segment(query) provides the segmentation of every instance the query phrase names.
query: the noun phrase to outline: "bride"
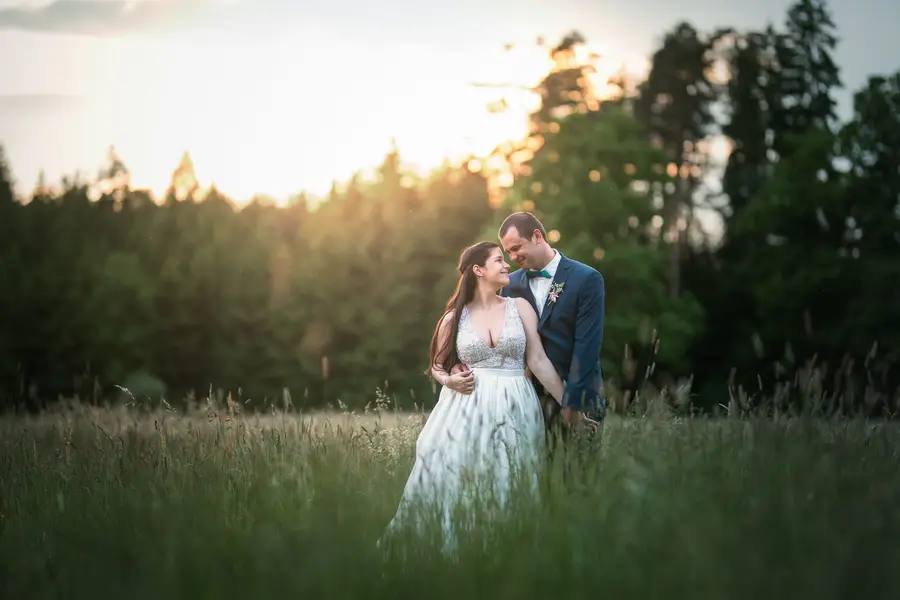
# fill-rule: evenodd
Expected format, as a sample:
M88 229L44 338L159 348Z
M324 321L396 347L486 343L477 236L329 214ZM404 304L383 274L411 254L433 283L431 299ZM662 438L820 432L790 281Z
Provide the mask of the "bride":
M458 506L468 518L474 503L481 508L506 507L510 494L520 485L523 472L525 489L537 493L537 473L545 442L545 428L540 403L526 371L526 366L559 403L563 394L563 383L545 353L537 329L537 315L527 300L501 297L497 292L509 283L508 266L499 245L485 240L464 250L458 264L460 275L457 287L436 327L430 347L430 375L443 386L439 398L417 440L415 462L403 492L399 507L386 532L392 533L409 520L420 526L437 521L445 535L445 544L451 544ZM459 362L468 368L451 376L451 368Z

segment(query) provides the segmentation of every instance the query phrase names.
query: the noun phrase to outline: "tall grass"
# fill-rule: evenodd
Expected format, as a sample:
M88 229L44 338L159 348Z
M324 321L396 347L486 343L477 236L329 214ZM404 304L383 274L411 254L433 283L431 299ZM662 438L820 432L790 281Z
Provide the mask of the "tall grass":
M71 409L53 414L0 420L0 581L3 598L177 599L228 598L630 598L728 599L737 598L900 598L900 575L892 571L900 562L900 488L897 457L900 433L892 424L800 418L698 419L655 413L607 420L600 449L566 478L557 465L546 472L540 505L520 501L508 521L465 539L455 557L444 556L435 538L405 539L407 552L387 555L375 543L394 513L413 458L414 441L425 415L395 413L243 416L232 406L212 406L199 415L159 411Z

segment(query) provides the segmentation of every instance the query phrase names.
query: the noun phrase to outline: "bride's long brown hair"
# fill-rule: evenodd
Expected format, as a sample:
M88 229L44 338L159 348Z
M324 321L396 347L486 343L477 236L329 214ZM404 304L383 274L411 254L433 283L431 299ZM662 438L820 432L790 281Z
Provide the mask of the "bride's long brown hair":
M434 331L430 346L430 359L428 368L424 374L430 374L432 365L438 366L448 373L459 361L457 350L456 335L462 312L464 306L473 300L477 284L477 279L473 271L472 266L485 266L488 259L493 250L500 247L496 242L482 241L467 248L463 251L459 259L458 268L460 275L455 291L448 301L444 311L438 321ZM439 331L441 322L448 313L452 314L449 325L447 338L442 346L438 348Z

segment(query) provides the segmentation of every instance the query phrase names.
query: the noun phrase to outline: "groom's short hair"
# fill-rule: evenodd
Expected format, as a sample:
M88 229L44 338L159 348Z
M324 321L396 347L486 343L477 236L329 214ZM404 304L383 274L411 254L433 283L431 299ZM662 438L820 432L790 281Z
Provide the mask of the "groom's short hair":
M499 237L503 238L511 228L515 228L521 237L531 238L535 230L539 231L545 240L547 236L546 231L542 223L531 212L520 211L509 215L502 223L499 230Z

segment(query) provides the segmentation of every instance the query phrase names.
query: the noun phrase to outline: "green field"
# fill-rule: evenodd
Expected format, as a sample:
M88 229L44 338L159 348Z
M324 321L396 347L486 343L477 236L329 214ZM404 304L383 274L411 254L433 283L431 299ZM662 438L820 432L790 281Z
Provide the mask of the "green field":
M893 425L850 421L733 419L709 420L664 416L607 420L601 451L564 486L553 469L539 507L522 502L503 526L465 540L455 561L443 558L432 538L420 540L406 556L386 557L374 544L394 511L412 460L413 442L425 415L389 413L243 416L224 406L193 414L79 408L32 418L9 417L0 422L0 579L3 598L120 598L124 599L281 598L728 598L900 598L900 575L889 572L900 564L900 492L897 457L900 433Z

